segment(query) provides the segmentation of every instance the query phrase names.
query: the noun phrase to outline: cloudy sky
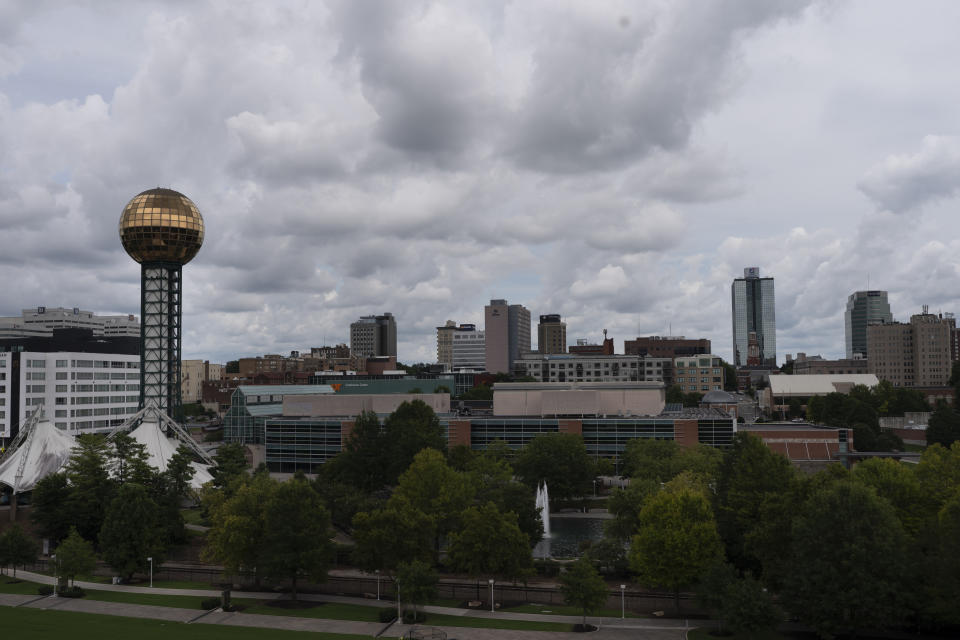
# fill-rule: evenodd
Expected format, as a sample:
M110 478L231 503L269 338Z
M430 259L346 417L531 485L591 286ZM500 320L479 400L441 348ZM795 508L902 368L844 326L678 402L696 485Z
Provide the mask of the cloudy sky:
M447 319L482 324L485 301L495 297L566 318L569 339L599 340L605 327L616 340L669 332L713 339L715 353L731 357L730 281L750 265L776 278L778 353L843 354L843 311L847 295L868 286L888 290L895 319L906 319L921 307L960 312L960 71L960 2L813 2L781 0L622 2L493 1L169 2L0 0L0 316L38 305L78 307L104 313L139 313L139 268L122 250L115 227L125 203L143 189L165 185L189 195L205 215L207 242L185 272L183 354L217 361L347 341L349 323L361 315L392 311L397 317L401 361L435 361L435 328Z

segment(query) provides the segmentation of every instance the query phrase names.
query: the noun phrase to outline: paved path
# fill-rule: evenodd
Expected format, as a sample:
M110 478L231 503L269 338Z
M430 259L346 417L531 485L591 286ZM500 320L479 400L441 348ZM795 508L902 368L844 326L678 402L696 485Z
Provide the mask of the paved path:
M150 618L197 624L218 624L264 628L356 634L373 636L386 626L379 623L251 614L217 611L206 613L200 610L103 601L11 594L0 594L0 606L17 606L133 617ZM596 640L646 639L651 640L684 640L688 626L685 620L630 618L626 619L588 617L588 622L600 626L600 631L590 636ZM476 628L472 627L438 627L447 632L449 638L461 640L544 640L564 638L583 638L582 634L555 632ZM470 610L450 607L426 606L424 610L431 613L487 619L506 619L574 624L580 622L581 616L575 616ZM220 591L212 589L178 589L106 584L77 581L77 585L85 589L166 595L186 595L202 597L220 596ZM392 606L392 601L321 594L300 594L297 598L309 601L344 603L375 607ZM287 597L286 593L270 592L234 592L234 597L261 599L275 599ZM17 577L40 583L53 584L54 577L22 570ZM384 637L398 637L407 632L411 626L395 624L386 629Z

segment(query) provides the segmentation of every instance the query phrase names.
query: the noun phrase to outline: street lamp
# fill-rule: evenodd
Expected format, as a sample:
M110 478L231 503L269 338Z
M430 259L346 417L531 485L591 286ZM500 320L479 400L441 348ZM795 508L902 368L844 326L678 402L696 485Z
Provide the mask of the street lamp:
M596 499L597 495L597 486L596 488L597 482L595 478L592 482L593 482L593 490L594 496Z
M490 578L488 581L490 588L490 601L491 613L494 613L494 579Z
M625 591L626 585L621 583L620 587L621 591L621 618L624 619L625 617Z
M399 581L398 577L395 581L396 594L397 604L397 618L398 624L402 624L401 607L399 585Z
M377 599L379 602L380 598L380 570L375 570L375 571L377 583Z
M56 561L56 554L51 554L50 558L54 561L54 576L55 580L53 594L57 596L58 576L58 564Z
M147 560L149 561L150 565L150 586L152 589L153 585L153 557L148 557Z

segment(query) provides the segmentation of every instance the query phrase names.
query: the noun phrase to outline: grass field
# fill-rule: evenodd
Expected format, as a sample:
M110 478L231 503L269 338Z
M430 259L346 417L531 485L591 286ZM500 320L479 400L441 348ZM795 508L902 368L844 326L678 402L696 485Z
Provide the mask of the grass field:
M308 632L200 624L191 625L149 619L131 618L50 610L41 610L25 608L4 608L2 612L4 636L21 640L46 640L50 638L68 637L72 640L101 640L105 638L136 638L140 640L168 640L174 634L178 640L260 640L265 639L288 640L357 640L370 637L361 635Z
M0 593L13 594L17 594L38 595L37 589L40 585L38 583L23 581L17 582L13 582L13 577L9 575L4 575L0 577Z
M432 626L465 627L478 628L503 629L535 631L571 632L573 628L571 624L551 622L542 622L488 618L477 618L473 617L428 613L425 625Z
M336 603L326 603L306 601L300 601L299 606L293 607L289 606L289 601L284 601L284 606L278 606L267 601L261 601L239 598L234 598L232 603L244 606L243 613L282 616L289 616L370 622L378 622L378 608L360 605ZM385 608L390 607L389 603L384 603Z
M790 640L799 636L784 635L774 631L770 631L758 634L736 634L724 636L715 636L711 634L709 629L701 628L696 628L689 631L687 636L688 640Z
M557 604L552 605L544 604L528 604L507 608L503 611L519 613L528 613L552 615L565 615L578 616L582 615L582 610L575 607ZM621 614L621 609L602 609L588 615L588 617L602 617L619 618ZM626 617L631 618L645 617L627 610Z

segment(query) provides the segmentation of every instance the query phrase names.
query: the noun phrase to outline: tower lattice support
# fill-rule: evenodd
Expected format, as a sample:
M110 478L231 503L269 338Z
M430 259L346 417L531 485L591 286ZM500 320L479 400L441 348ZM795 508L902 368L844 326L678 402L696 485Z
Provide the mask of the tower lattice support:
M181 331L182 313L181 300L182 265L175 263L154 263L142 263L141 274L141 360L139 408L144 408L151 401L162 411L177 421L182 420L181 381Z

